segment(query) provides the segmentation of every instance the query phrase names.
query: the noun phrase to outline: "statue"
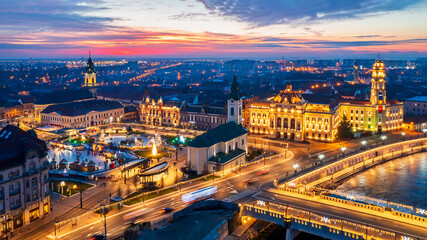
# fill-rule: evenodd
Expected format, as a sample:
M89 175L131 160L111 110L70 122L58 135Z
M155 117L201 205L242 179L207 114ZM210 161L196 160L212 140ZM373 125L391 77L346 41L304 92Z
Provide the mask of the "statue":
M105 133L103 128L101 131L101 132L100 136L99 141L103 142L104 141Z

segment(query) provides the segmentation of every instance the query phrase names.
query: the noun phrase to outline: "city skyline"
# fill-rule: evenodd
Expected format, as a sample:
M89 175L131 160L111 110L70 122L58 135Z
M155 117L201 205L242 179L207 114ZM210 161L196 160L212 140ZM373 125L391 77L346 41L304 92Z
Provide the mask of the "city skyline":
M425 32L427 17L424 13L427 8L427 1L372 1L346 2L338 3L326 0L308 1L271 1L267 3L256 1L227 1L203 0L197 1L187 0L163 2L95 0L90 2L48 1L24 1L6 2L1 10L0 41L0 51L2 58L10 59L19 58L48 58L79 57L86 56L89 50L98 57L144 57L247 58L306 58L351 57L376 58L378 53L384 58L410 58L425 57L427 53L427 37Z

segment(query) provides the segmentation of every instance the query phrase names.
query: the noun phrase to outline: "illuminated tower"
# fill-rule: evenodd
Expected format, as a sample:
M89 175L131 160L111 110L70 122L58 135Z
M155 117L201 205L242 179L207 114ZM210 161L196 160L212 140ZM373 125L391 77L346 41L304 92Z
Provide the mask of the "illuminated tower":
M85 87L89 88L89 89L96 98L96 72L95 72L93 60L91 58L91 54L89 50L89 57L87 61L86 71L85 76Z
M243 119L242 113L242 109L243 105L242 100L240 97L238 84L236 78L235 74L234 76L233 83L232 82L231 89L230 98L228 101L228 122L234 121L238 124L241 124Z
M353 81L357 83L360 83L359 72L358 66L355 64L353 66L353 75L354 79Z
M386 82L385 77L385 70L383 61L377 60L374 64L372 69L371 90L370 102L374 105L385 105L386 103L386 93L385 86Z

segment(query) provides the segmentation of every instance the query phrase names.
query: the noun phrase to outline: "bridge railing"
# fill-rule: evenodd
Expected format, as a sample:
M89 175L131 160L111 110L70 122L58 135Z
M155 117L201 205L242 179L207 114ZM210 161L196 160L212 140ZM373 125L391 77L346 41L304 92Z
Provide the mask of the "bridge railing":
M407 236L405 234L393 232L359 223L337 218L332 218L327 216L323 216L312 212L271 202L265 202L262 206L256 205L251 206L247 205L242 205L242 216L248 216L282 225L294 229L331 239L368 239L366 238L391 240L400 239ZM283 222L277 223L277 219L283 219Z
M360 212L366 212L363 210L370 210L376 212L384 217L389 218L403 222L407 222L409 220L414 221L413 223L417 225L424 225L427 221L427 217L418 216L413 214L413 207L407 205L371 198L368 199L372 201L382 202L383 204L387 204L388 207L375 205L366 202L367 197L365 197L365 203L356 200L364 197L357 196L353 195L347 199L343 199L343 196L340 196L335 193L335 196L330 196L322 194L316 194L315 192L301 191L298 189L280 187L279 190L289 193L293 196L305 199L309 201L323 201L327 204L336 206L336 203L353 208L359 209ZM403 208L407 208L412 210L411 214L395 210L389 206L393 206L393 205L402 207ZM323 192L327 192L327 190L319 188L316 190ZM393 217L384 213L389 212L389 214L395 216ZM419 209L415 209L422 212L425 210Z
M382 148L390 146L391 144L402 143L421 142L415 140L427 140L425 134L423 135L418 135L410 138L403 141L398 139L395 139L391 141L385 141L383 144L379 144L375 146L370 146L363 148L358 148L347 150L345 154L342 153L334 155L328 158L322 159L314 163L309 167L304 167L299 170L294 172L290 174L286 174L286 177L280 178L278 182L279 185L283 184L284 182L293 181L300 178L308 173L312 173L313 171L321 169L330 166L330 165L355 156L355 155L360 154L366 152L370 152L382 149ZM412 154L411 147L407 147L409 148L404 150L407 154Z

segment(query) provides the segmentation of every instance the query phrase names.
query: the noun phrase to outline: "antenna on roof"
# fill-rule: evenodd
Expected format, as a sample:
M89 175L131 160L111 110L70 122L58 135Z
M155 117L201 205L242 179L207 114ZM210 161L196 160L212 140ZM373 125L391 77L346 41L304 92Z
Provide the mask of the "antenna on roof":
M380 60L380 54L378 52L378 60Z
M91 57L91 51L89 49L89 57Z

